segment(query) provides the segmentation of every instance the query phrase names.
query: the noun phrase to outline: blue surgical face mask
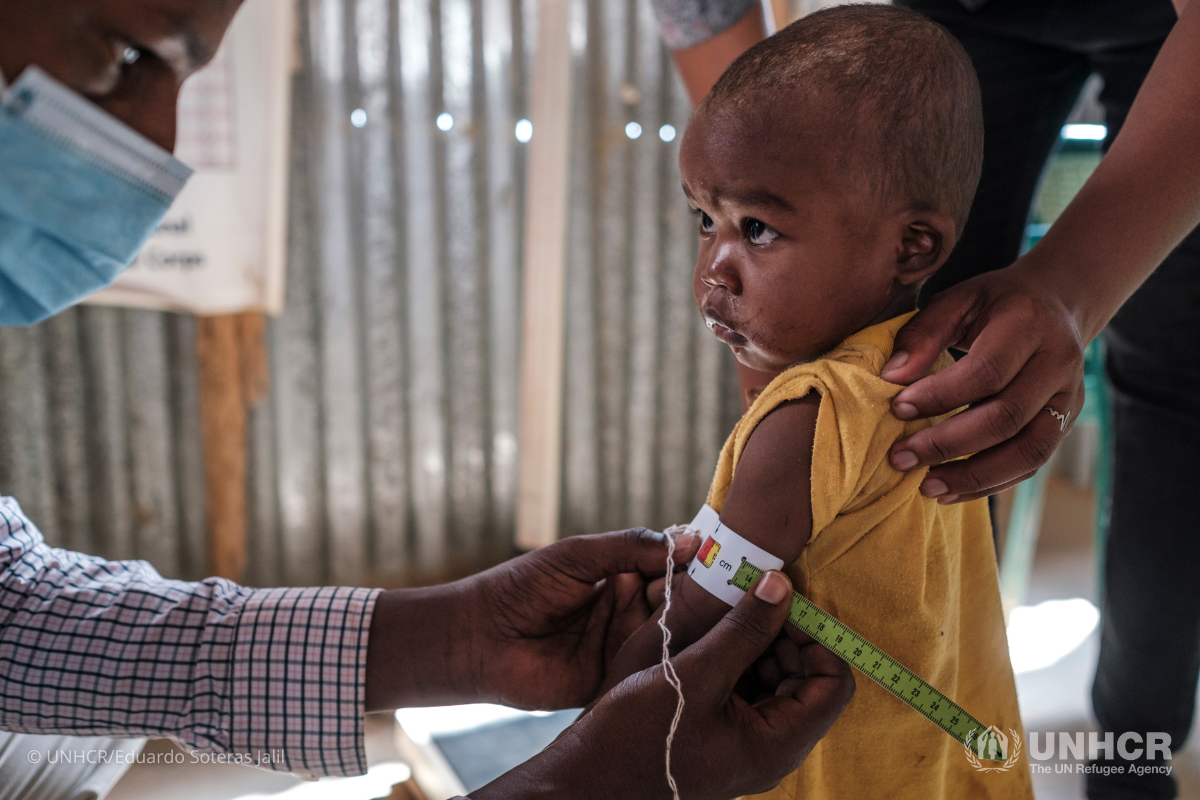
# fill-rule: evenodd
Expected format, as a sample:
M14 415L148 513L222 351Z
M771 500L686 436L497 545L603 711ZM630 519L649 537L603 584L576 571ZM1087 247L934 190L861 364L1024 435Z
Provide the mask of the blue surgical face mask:
M0 79L0 325L31 324L45 319L108 285L131 263L191 174L190 167L32 65L7 90Z

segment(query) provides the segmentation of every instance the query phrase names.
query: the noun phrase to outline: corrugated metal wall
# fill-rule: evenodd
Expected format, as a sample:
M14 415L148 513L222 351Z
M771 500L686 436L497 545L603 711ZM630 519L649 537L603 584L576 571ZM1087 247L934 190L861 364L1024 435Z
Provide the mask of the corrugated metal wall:
M146 558L168 575L196 575L204 572L205 539L194 320L188 316L82 306L32 328L0 328L0 493L14 495L52 543L112 558Z
M251 414L249 432L250 562L246 582L261 585L334 582L397 585L461 575L510 556L516 477L518 348L524 149L512 131L524 114L536 4L510 0L300 0L300 70L295 80L286 312L268 328L272 391ZM663 123L683 131L689 109L645 0L574 0L571 37L575 57L562 526L566 534L686 520L702 502L722 439L739 411L732 361L700 321L690 298L695 231L678 186L677 145L657 135ZM36 328L0 330L0 492L15 494L52 542L110 557L146 557L166 574L195 578L205 574L204 517L193 320L176 314L80 307ZM634 141L624 131L631 120L645 131ZM434 123L443 111L454 118L447 132ZM367 112L364 127L349 122L355 109Z

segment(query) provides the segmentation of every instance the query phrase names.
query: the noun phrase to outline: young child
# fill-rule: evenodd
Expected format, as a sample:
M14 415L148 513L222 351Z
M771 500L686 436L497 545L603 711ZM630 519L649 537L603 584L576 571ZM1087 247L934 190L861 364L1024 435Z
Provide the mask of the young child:
M752 48L733 64L694 113L680 153L684 189L698 217L700 245L694 280L695 299L710 328L746 366L776 374L734 430L724 447L708 499L727 527L783 560L797 590L921 676L984 723L1009 736L1009 755L1023 735L1008 652L986 501L944 505L919 493L924 471L898 472L888 464L889 447L935 420L900 422L889 409L898 387L879 378L898 330L914 311L920 286L945 262L967 217L982 162L982 122L978 85L967 54L944 29L905 9L862 4L816 12ZM861 677L847 711L798 769L764 797L845 800L852 798L1032 798L1029 768L1024 754L1006 770L979 771L950 737L872 682ZM730 608L685 576L680 576L667 620L678 648L696 640ZM611 667L610 684L659 660L660 634L653 620L631 637ZM944 353L937 370L953 363Z

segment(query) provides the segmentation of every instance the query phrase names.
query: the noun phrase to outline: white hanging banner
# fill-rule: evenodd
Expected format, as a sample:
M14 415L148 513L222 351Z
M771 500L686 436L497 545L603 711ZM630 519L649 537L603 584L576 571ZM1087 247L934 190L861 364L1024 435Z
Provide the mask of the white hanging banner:
M179 100L179 120L175 156L196 170L135 262L108 288L87 299L89 303L215 314L257 310L277 315L283 308L290 95L294 41L293 0L246 0L212 62L184 83Z

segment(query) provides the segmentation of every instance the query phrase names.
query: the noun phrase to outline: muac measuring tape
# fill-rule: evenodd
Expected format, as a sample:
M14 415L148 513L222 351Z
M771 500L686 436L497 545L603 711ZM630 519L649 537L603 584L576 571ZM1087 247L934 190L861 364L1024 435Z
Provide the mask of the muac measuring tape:
M794 591L787 620L807 634L983 759L994 761L1006 761L1002 743L996 734L928 683L860 635L798 593ZM726 603L734 606L764 570L782 568L783 561L759 548L722 524L716 511L706 504L689 526L701 534L702 546L688 568L688 574L695 582Z

